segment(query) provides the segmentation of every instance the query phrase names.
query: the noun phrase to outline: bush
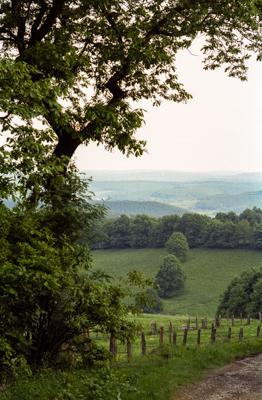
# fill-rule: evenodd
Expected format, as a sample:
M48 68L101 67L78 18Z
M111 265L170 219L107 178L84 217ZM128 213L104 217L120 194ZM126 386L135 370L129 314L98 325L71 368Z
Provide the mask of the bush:
M167 241L165 245L166 248L168 252L176 256L179 260L183 262L186 261L189 249L188 243L186 238L184 234L180 232L174 232Z
M145 313L159 313L163 311L163 304L160 298L159 298L157 290L156 290L152 288L148 288L146 292L146 299L144 303L143 305L142 303L142 311Z
M217 313L223 316L229 316L233 315L237 317L250 315L252 317L257 318L259 313L262 309L262 269L257 270L253 269L245 272L239 277L232 280L221 299L218 309Z
M185 275L181 267L180 262L176 256L172 255L167 255L164 259L159 271L156 276L156 283L159 287L159 293L160 297L167 298L172 297L177 294L183 289L185 282Z
M97 214L96 207L91 205L75 193L69 196L71 188L67 187L68 191L66 199L62 197L56 206L45 203L40 207L26 207L23 203L10 210L0 204L0 243L5 247L0 256L0 315L0 381L18 372L55 364L64 345L71 345L80 365L92 363L98 358L105 357L98 351L83 351L82 344L77 339L85 330L94 328L106 332L113 332L116 337L123 339L131 336L134 329L134 323L128 320L127 315L130 308L124 304L123 299L126 295L127 290L111 282L110 278L104 274L92 271L89 249L78 242L82 227L90 224Z

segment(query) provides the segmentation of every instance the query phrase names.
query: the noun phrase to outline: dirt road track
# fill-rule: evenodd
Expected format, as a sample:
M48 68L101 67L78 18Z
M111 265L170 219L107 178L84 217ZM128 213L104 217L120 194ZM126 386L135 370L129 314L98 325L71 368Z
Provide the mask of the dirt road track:
M203 381L197 384L192 385L173 397L173 400L262 400L262 354L254 357L249 357L239 361L237 361L212 373Z

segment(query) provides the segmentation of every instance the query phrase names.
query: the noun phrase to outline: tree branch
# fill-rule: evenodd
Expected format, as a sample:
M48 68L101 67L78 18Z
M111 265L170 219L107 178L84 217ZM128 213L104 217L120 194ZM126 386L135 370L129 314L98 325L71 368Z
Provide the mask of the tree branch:
M41 26L37 29L35 29L29 41L29 45L32 45L36 43L36 42L40 42L50 31L56 22L57 18L61 15L65 2L65 0L53 0L53 3L51 8L45 20ZM42 12L41 9L37 17L38 20L40 19L40 13L42 14L43 12L43 5L42 7ZM35 25L39 25L43 17L44 16L42 16L40 22L36 21L35 20Z
M43 0L41 2L39 13L37 14L35 19L32 25L31 32L31 38L35 36L37 34L37 30L42 21L43 18L46 12L48 7L45 1Z

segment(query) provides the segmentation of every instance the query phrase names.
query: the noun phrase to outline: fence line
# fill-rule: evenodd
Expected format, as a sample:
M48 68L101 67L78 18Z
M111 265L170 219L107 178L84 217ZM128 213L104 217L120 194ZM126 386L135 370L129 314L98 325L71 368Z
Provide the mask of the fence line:
M261 333L262 313L259 313L259 319L257 321L259 325L250 327L251 321L250 315L237 321L234 316L227 320L228 327L223 326L224 319L217 315L213 322L208 321L207 318L202 319L199 321L197 317L194 319L189 319L180 327L175 326L170 320L166 329L161 325L158 329L156 321L151 322L149 332L145 333L145 331L137 332L138 336L133 343L129 340L125 343L119 342L113 334L106 336L97 330L87 331L86 334L90 339L93 332L93 340L109 341L109 350L112 355L113 359L122 354L126 356L129 362L132 358L135 350L137 355L139 349L139 353L143 356L166 345L171 347L183 346L194 346L198 347L221 342L231 342L242 341L249 338L257 338L261 337ZM253 327L254 333L249 332ZM245 329L244 326L248 327ZM240 326L238 325L240 321Z

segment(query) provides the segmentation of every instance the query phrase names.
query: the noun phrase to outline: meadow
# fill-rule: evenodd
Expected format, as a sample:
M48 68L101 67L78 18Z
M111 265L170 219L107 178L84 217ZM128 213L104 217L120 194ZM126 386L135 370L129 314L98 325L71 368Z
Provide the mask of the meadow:
M183 265L187 278L184 292L174 298L164 300L164 314L177 315L175 314L203 317L214 317L220 297L223 293L231 280L235 277L240 275L244 271L251 268L262 266L262 252L249 250L226 250L192 249L189 253L188 259ZM154 278L160 266L163 259L167 254L166 249L130 249L126 250L100 250L93 253L95 268L105 271L116 279L124 276L128 272L134 270L143 272L146 277Z

